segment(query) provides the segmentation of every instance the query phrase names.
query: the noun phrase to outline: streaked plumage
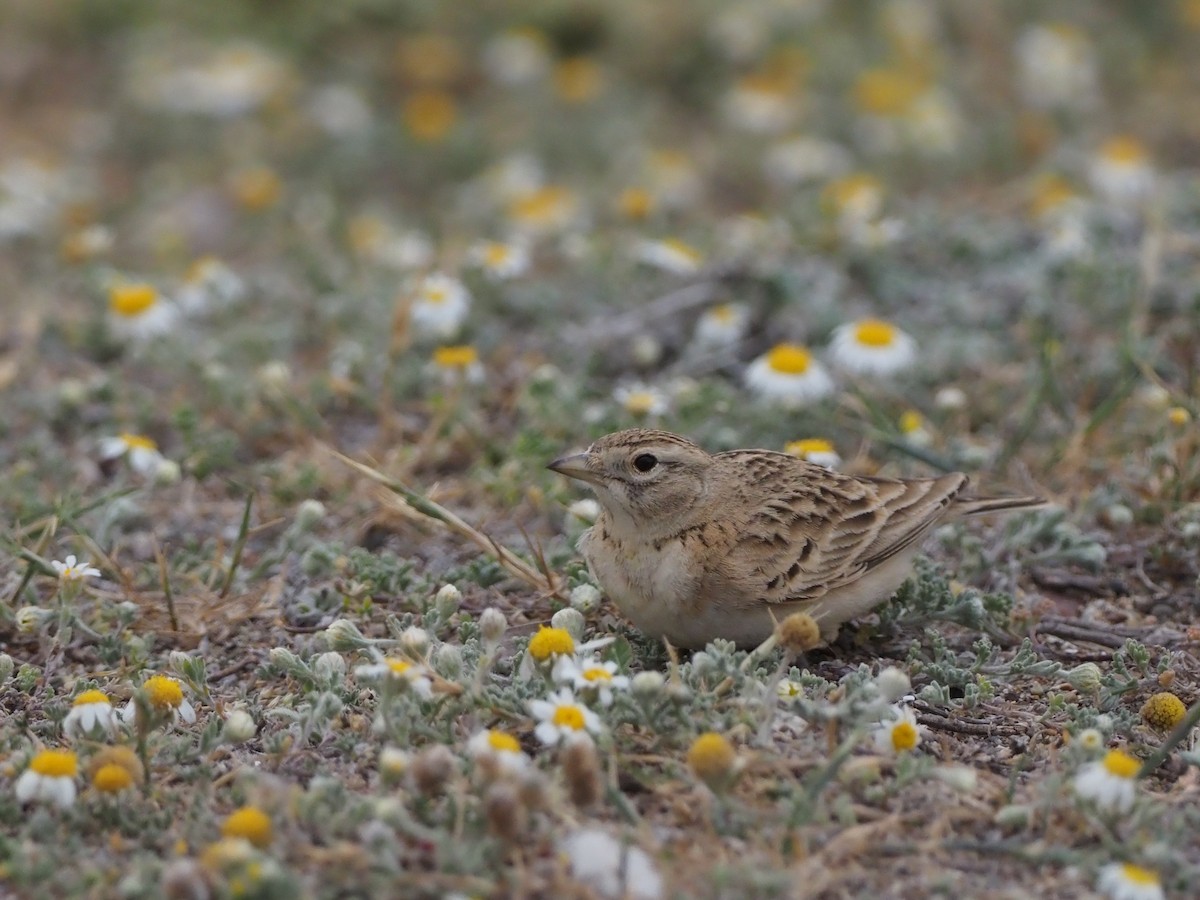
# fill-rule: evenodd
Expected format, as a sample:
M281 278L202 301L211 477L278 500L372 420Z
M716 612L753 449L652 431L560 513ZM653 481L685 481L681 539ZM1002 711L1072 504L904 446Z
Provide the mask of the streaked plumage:
M680 647L699 648L718 636L752 647L771 634L775 621L799 610L815 617L825 640L831 640L842 623L865 613L890 597L909 574L911 561L923 537L936 525L961 516L1041 505L1039 498L963 498L969 477L959 472L928 479L865 478L842 474L785 454L762 450L740 450L710 455L687 439L666 432L632 429L601 437L584 453L558 459L549 467L592 486L603 511L578 546L604 592L639 629L653 636L664 636Z

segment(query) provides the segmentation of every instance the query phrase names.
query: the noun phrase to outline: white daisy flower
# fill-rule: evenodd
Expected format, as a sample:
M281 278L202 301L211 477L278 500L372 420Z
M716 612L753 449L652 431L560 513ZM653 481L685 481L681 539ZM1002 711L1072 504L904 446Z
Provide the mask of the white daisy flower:
M521 748L516 738L506 732L493 729L484 729L473 735L467 744L467 752L474 760L493 766L498 774L520 774L528 768L530 760Z
M785 452L798 458L835 470L843 462L830 441L820 438L807 438L789 442L785 445Z
M558 681L571 682L576 690L582 692L594 692L601 706L608 707L613 703L613 689L624 690L628 688L630 682L628 676L617 674L617 663L610 661L601 661L594 658L574 658L555 670L554 676Z
M353 218L348 225L348 242L356 256L396 270L405 271L420 269L430 264L434 257L435 248L428 236L417 230L402 230L378 216L371 214L362 214Z
M375 663L357 666L354 670L355 677L366 680L382 681L411 690L418 696L428 700L432 695L432 683L423 667L408 661L392 657L387 657Z
M663 271L678 275L692 274L699 270L704 261L703 255L692 246L676 238L666 238L659 240L641 240L635 245L634 254L638 261Z
M799 345L785 343L777 345L749 365L744 376L747 387L762 398L776 402L788 408L795 408L830 394L834 388L834 382L823 366L813 358L809 350Z
M591 498L585 498L572 502L567 508L568 515L589 525L594 524L601 510L598 502Z
M412 299L410 310L410 320L417 334L445 338L456 335L468 313L471 299L468 291L460 281L445 274L437 273L426 276L420 283Z
M780 680L776 686L776 693L779 698L785 700L789 700L804 696L804 687L799 681L791 679L785 678Z
M126 432L114 437L105 437L100 440L98 450L101 460L106 461L125 457L133 470L139 474L151 476L155 475L165 461L153 440L145 436Z
M877 752L889 754L898 754L916 749L921 740L921 727L917 722L915 713L910 707L894 706L890 717L877 725L874 731L874 736Z
M1101 868L1097 884L1098 890L1105 894L1112 900L1164 900L1164 893L1158 875L1153 871L1131 863L1112 863Z
M109 319L113 333L124 339L141 342L171 332L178 320L178 309L160 294L152 285L145 283L120 283L110 287L108 299Z
M1099 98L1099 84L1098 69L1092 44L1082 32L1065 23L1031 25L1026 28L1015 42L1014 51L1017 67L1017 85L1022 98L1028 105L1040 109L1071 108L1086 108L1094 105Z
M1111 138L1103 144L1092 159L1089 170L1089 179L1096 192L1116 205L1131 205L1146 200L1154 189L1155 174L1148 152L1140 142L1131 136L1120 135Z
M694 341L700 348L708 350L730 347L743 338L749 324L749 310L746 305L737 303L724 303L707 309L698 319L694 333Z
M469 258L472 264L482 269L488 275L497 280L505 280L515 278L525 274L529 270L531 258L527 245L522 242L481 241L471 248Z
M547 746L574 740L591 740L591 735L598 734L602 729L602 724L594 712L576 701L573 691L568 687L562 687L548 699L530 701L528 707L533 716L540 720L535 729L536 736Z
M74 699L72 707L64 719L62 725L64 733L70 736L89 735L96 731L104 731L111 732L116 725L116 714L110 699L104 692L97 690L88 690L81 693Z
M542 78L551 69L552 57L549 40L541 31L531 27L515 27L506 30L488 40L484 46L482 58L483 66L492 79L504 85L528 84Z
M372 119L371 109L360 93L355 89L346 85L330 84L316 88L307 105L307 113L323 131L336 138L343 138L362 133L370 127Z
M558 845L570 864L572 877L602 898L636 900L660 900L664 895L663 880L650 856L635 844L619 841L600 827L585 827L574 831Z
M666 414L669 408L668 398L663 392L642 384L618 386L614 391L614 398L623 408L627 413L638 418L655 418Z
M64 750L45 749L35 754L29 765L17 780L14 786L16 798L21 804L36 800L52 803L62 808L70 807L76 799L76 786L75 781L78 771L78 761L75 753Z
M1075 777L1073 782L1074 790L1080 797L1093 802L1102 810L1125 814L1133 807L1136 796L1136 780L1142 764L1138 759L1119 749L1114 749L1107 752L1103 758L1084 766Z
M834 332L830 348L830 353L834 363L844 370L857 374L886 376L910 367L916 359L916 343L914 339L894 325L880 319L867 319L839 326Z
M244 280L226 264L216 257L208 256L196 260L189 268L183 284L176 293L176 299L180 307L185 313L194 315L222 309L241 301L246 296L247 290Z
M898 421L898 429L908 443L917 447L924 447L932 443L933 436L923 415L917 410L909 409L902 413Z
M77 562L76 556L72 554L67 556L65 561L52 560L50 564L57 574L60 581L69 582L80 581L92 577L98 577L102 574L99 569L85 562Z

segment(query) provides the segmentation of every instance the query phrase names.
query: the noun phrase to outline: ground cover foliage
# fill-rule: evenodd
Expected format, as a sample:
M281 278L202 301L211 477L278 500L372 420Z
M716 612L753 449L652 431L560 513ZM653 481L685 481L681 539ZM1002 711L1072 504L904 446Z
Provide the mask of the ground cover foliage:
M325 897L1188 897L1200 883L1196 710L1200 523L1200 232L1199 3L962 3L916 0L603 3L10 3L0 45L0 677L0 885L14 896ZM831 648L675 651L637 633L606 603L573 548L596 509L545 463L605 432L636 425L669 428L713 450L763 446L857 473L911 476L966 470L982 492L1045 495L1045 510L942 527L894 602L846 629Z

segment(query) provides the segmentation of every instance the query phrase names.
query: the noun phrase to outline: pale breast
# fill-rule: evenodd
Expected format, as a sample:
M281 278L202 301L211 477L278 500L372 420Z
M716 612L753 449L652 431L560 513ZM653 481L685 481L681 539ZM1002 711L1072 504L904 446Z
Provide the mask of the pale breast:
M600 586L619 609L640 630L653 637L666 636L673 640L682 621L694 618L701 567L684 544L674 541L659 545L635 539L617 539L598 523L581 538L579 549Z

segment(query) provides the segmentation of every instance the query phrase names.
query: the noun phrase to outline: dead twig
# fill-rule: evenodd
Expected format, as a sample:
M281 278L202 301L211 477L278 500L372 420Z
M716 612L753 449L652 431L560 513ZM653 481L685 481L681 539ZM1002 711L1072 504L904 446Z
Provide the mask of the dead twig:
M385 501L402 514L416 513L421 517L438 523L474 544L497 561L509 573L544 594L566 600L564 589L559 579L539 556L541 571L493 538L477 529L446 508L410 488L403 483L369 466L344 455L330 447L325 447L330 454L355 470L382 485L395 496L385 495Z

